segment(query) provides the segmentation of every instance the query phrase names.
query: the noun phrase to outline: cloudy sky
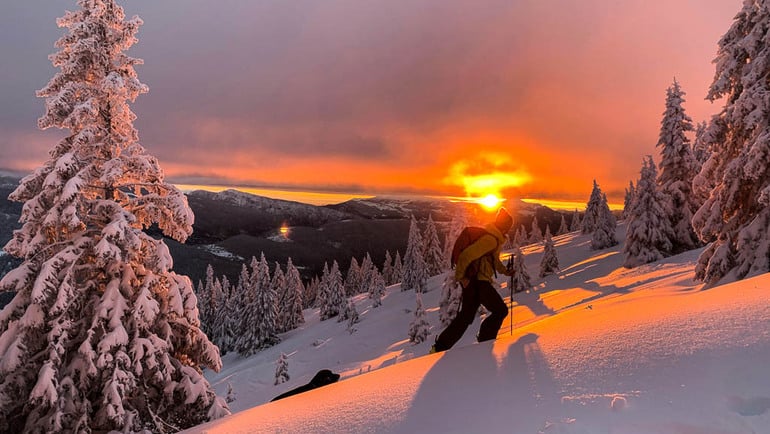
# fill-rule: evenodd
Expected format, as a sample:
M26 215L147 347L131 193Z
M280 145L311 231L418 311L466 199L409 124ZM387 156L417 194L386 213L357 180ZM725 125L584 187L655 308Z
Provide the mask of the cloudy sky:
M675 77L687 93L685 109L697 123L721 109L722 102L710 103L704 99L713 76L717 43L742 5L738 0L305 0L123 0L127 15L137 14L145 21L131 54L146 60L137 73L151 89L132 106L141 140L148 152L158 157L170 181L182 183L244 185L367 193L419 193L455 195L501 193L509 197L587 200L594 178L613 202L622 202L624 187L637 178L644 154L660 154L655 147L667 88ZM0 170L25 173L41 164L62 131L37 131L36 120L42 115L44 101L33 96L55 73L47 58L61 32L54 19L77 6L74 0L3 1L0 28Z

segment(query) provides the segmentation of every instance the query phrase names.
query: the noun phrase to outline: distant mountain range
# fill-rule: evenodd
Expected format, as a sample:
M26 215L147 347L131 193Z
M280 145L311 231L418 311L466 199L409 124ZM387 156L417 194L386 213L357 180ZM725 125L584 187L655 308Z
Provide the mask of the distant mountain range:
M396 250L405 253L411 214L424 223L430 214L438 226L442 239L453 214L469 205L436 198L400 198L378 197L367 199L355 199L335 205L319 206L268 198L232 190L215 193L198 190L188 194L188 202L195 215L194 232L184 245L166 238L175 262L174 271L190 276L194 282L204 278L207 265L211 263L217 275L226 274L231 281L237 279L242 264L263 251L273 270L277 261L284 267L289 256L306 280L322 272L324 263L336 260L344 272L353 256L360 261L368 251L377 267L383 264L386 249L394 255ZM19 227L21 204L8 201L7 197L18 185L18 179L0 177L0 243L4 244L11 238L13 230ZM507 204L517 221L528 229L535 214L543 227L547 223L554 229L558 228L561 214L546 207L519 202ZM0 275L16 265L16 260L3 254L0 258ZM281 226L288 226L289 232L284 236L280 231ZM157 230L149 230L154 236L162 236Z

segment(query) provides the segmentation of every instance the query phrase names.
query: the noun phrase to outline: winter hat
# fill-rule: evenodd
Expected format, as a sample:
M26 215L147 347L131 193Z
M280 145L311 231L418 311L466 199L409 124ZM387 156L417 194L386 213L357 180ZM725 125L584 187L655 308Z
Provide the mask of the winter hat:
M513 223L513 219L511 215L507 211L505 208L501 207L498 211L495 220L495 225L502 230L507 231L512 227Z

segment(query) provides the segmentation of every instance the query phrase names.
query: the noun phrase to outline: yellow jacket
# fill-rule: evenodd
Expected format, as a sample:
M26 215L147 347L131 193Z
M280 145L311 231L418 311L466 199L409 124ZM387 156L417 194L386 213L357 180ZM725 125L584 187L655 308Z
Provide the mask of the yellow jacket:
M503 263L499 259L501 250L505 241L505 237L494 224L488 224L483 228L489 233L482 236L460 253L455 268L455 277L458 281L465 277L466 268L476 259L481 258L479 262L479 270L475 278L493 283L494 279L495 271L502 274L507 273L507 269ZM488 254L491 251L494 251L491 258Z

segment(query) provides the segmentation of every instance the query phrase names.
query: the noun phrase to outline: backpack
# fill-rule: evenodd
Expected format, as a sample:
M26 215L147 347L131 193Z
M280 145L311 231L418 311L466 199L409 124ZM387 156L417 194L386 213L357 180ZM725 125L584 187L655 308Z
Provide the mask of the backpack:
M450 263L453 270L461 253L485 234L493 235L482 227L469 227L464 228L458 236L453 246ZM466 269L464 278L465 277L473 279L478 274L480 267L480 260L486 256L490 256L494 260L492 256L497 248L495 248L470 263Z

